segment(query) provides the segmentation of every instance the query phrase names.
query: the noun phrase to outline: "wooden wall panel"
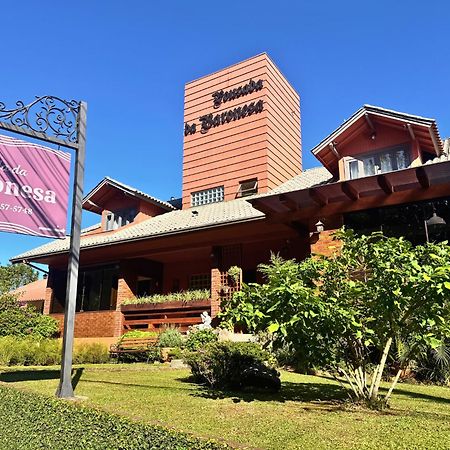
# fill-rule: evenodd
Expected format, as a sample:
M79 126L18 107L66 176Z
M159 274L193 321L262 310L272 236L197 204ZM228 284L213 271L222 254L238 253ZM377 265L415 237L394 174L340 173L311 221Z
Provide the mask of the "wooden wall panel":
M183 165L183 208L191 206L190 193L223 185L225 189L225 200L235 199L241 181L257 177L259 192L264 192L283 183L301 171L301 149L299 96L268 57L266 54L262 54L186 84L184 109L185 123L196 124L196 133L185 135L184 142ZM263 104L263 111L210 128L206 133L202 133L199 117L208 114L220 114L262 100ZM262 89L222 103L215 109L212 94L220 90L227 91L246 85L251 81L264 80Z

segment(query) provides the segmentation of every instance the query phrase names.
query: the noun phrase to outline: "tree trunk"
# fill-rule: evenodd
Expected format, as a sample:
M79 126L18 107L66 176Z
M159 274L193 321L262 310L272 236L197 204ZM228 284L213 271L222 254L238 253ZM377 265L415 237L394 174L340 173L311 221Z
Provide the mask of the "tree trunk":
M397 373L389 390L384 399L386 403L387 403L390 398L395 387L399 379L401 373L403 369L400 368Z
M392 342L392 337L389 337L387 341L384 349L383 352L375 379L372 382L372 391L371 395L370 400L376 400L378 397L378 392L384 368L387 358Z

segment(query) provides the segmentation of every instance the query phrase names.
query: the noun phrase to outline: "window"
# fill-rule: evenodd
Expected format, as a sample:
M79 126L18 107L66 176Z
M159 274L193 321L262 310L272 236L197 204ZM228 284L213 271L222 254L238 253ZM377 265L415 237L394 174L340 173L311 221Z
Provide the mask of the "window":
M211 286L211 278L210 274L195 274L197 275L192 275L189 280L189 290L210 290Z
M239 197L243 197L251 195L256 194L258 190L258 183L257 178L239 182L239 188L236 196Z
M347 179L353 179L368 176L404 169L408 167L410 163L409 155L405 148L401 148L397 147L397 148L387 150L353 159L347 159Z
M137 210L133 208L129 208L115 212L109 212L106 217L105 231L115 230L121 227L133 222L137 214Z
M375 231L381 231L387 236L398 237L403 236L415 245L426 243L427 233L430 241L439 242L450 239L450 197L442 199L391 206L348 213L344 214L344 223L346 228L350 228L359 234L369 234ZM435 213L444 220L445 224L426 225L426 221L433 217L433 213Z
M198 206L207 204L211 203L220 202L224 200L224 186L216 187L196 192L191 194L191 206Z

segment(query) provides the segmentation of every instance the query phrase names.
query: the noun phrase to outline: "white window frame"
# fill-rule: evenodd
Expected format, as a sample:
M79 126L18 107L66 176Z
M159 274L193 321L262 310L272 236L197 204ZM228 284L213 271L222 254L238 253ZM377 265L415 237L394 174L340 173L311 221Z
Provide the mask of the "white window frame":
M407 161L406 168L411 166L411 158L410 147L405 145L397 145L399 146L388 147L374 152L366 153L357 156L360 157L352 157L348 156L343 158L344 160L344 176L346 180L352 180L351 175L350 164L356 161L358 164L358 174L363 174L354 179L362 178L370 176L374 176L364 174L364 160L371 157L376 157L381 155L386 154L400 150L404 150ZM381 172L381 169L378 165L375 175L383 173L388 173L403 169L394 169L388 172Z

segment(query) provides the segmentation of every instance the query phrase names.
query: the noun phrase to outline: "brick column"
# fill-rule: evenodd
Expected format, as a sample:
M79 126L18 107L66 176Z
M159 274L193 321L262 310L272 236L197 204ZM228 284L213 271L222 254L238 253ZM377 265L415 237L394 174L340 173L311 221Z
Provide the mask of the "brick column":
M211 317L215 317L220 310L220 293L219 295L221 284L221 271L217 268L212 268L211 271Z
M118 282L118 286L116 308L117 311L120 311L122 302L127 299L134 296L137 285L137 277L132 269L125 262L120 264L120 272Z
M50 314L51 310L52 299L53 295L53 291L52 287L49 287L48 283L48 279L47 282L47 286L45 292L44 304L43 309L43 314L47 314L46 315Z
M342 245L341 241L337 240L333 240L333 234L338 230L328 230L321 232L312 234L310 239L311 253L313 255L317 255L330 256L336 252L340 252L339 251Z

